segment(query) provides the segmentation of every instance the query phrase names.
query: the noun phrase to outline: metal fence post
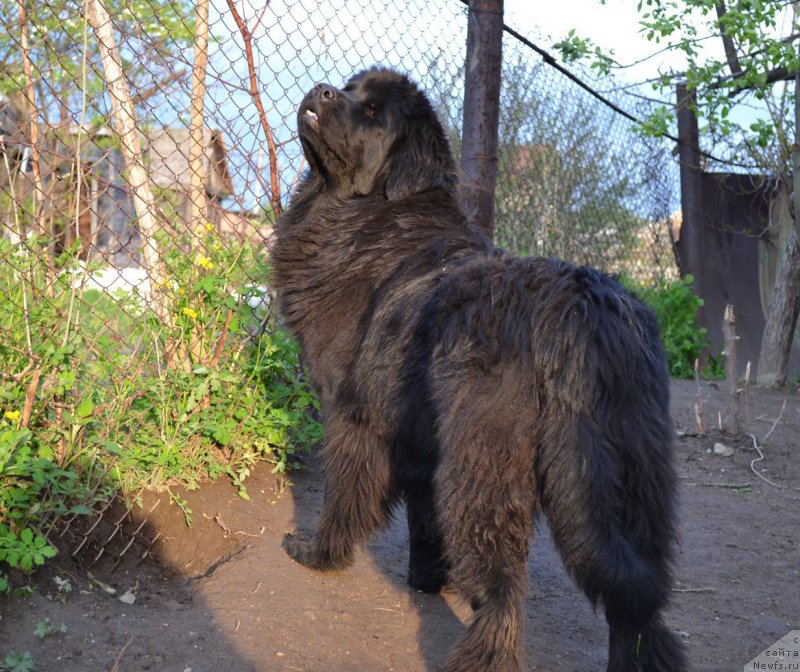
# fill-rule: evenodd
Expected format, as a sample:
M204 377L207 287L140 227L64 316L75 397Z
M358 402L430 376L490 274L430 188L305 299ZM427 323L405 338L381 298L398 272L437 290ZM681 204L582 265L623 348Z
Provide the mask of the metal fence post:
M468 24L463 122L462 168L463 176L462 196L468 219L492 235L494 227L494 203L498 161L497 157L500 83L502 58L503 0L470 0Z

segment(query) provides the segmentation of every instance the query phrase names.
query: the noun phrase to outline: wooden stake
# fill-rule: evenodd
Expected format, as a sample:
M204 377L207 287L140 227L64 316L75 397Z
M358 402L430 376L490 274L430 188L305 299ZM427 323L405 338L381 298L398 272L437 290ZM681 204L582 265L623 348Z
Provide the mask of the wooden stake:
M699 359L695 359L694 366L696 389L696 397L694 406L696 426L696 431L701 434L705 434L706 430L703 418L703 411L701 395L700 374Z
M738 370L736 356L736 344L737 338L735 328L735 315L733 306L729 303L725 309L723 319L723 333L725 348L724 354L725 358L725 371L729 394L728 411L724 429L731 434L741 434L739 403L739 391L737 387Z

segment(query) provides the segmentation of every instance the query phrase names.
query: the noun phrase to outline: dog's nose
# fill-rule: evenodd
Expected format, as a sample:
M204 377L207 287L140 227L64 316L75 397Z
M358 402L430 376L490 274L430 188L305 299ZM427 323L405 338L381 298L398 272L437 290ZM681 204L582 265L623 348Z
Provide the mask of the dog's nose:
M336 99L336 90L331 86L327 84L323 83L317 83L315 86L315 91L317 95L318 99L331 102Z

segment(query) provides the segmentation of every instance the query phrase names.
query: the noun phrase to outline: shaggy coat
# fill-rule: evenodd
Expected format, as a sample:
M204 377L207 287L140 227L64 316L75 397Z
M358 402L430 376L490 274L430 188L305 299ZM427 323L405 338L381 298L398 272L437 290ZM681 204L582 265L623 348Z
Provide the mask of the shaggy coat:
M544 513L566 567L594 605L603 607L610 629L608 671L679 672L685 668L680 644L661 619L669 590L676 490L666 361L653 315L611 278L594 269L543 258L516 258L499 249L467 222L459 205L455 164L445 132L425 95L405 75L375 68L356 75L342 90L320 83L304 99L298 111L299 134L310 169L278 225L272 265L283 319L299 340L325 414L326 443L322 451L326 480L324 509L314 536L288 538L286 549L293 559L315 570L342 568L351 561L354 547L385 526L398 502L406 505L410 537L409 586L434 593L447 582L468 599L476 611L466 634L444 662L446 672L518 672L523 669L522 627L528 550L535 515Z

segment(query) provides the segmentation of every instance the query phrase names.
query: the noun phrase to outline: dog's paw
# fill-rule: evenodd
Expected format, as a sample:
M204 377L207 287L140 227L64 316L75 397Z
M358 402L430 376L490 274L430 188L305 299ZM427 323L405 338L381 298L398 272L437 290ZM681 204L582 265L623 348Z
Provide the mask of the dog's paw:
M331 553L322 550L314 537L308 538L302 536L286 535L283 546L287 553L293 560L310 569L321 571L329 571L343 568L350 564L349 558L345 557L337 559Z
M407 582L408 586L412 589L423 593L432 594L439 593L445 587L447 582L445 572L439 572L424 573L420 572L413 572L408 575Z
M295 561L303 565L312 569L318 569L318 560L313 539L307 539L293 535L287 535L284 540L284 548L287 554Z

